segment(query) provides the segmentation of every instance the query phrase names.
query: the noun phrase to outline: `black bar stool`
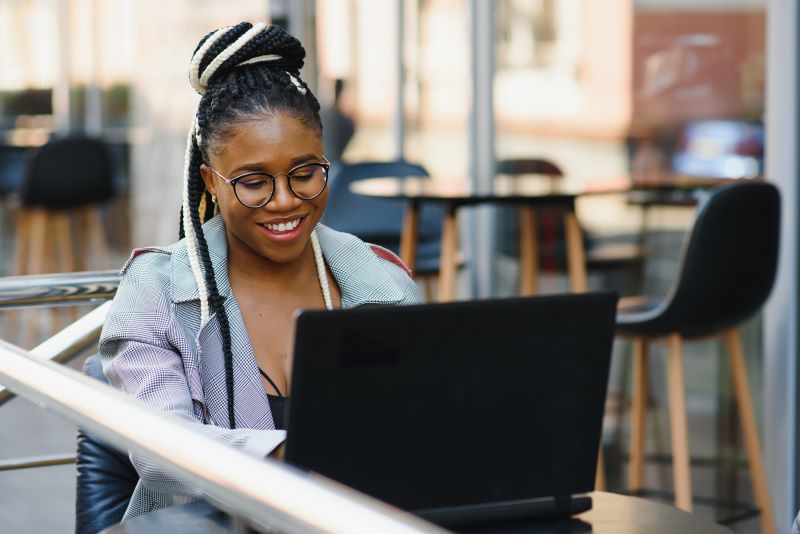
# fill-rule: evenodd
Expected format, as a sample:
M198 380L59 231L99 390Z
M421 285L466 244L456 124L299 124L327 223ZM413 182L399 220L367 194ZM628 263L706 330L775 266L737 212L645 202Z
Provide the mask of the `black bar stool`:
M684 245L678 277L665 299L630 309L621 309L617 318L618 334L634 339L633 411L630 453L629 490L634 491L642 489L645 440L645 423L647 403L647 343L656 338L665 338L668 346L668 390L676 506L689 511L693 508L688 443L688 430L684 388L682 344L684 339L720 337L725 341L732 370L735 394L744 434L750 471L757 505L760 509L762 532L769 534L776 532L742 349L737 327L757 312L768 298L775 278L779 245L780 201L778 190L770 183L744 182L714 188L699 206L695 223Z

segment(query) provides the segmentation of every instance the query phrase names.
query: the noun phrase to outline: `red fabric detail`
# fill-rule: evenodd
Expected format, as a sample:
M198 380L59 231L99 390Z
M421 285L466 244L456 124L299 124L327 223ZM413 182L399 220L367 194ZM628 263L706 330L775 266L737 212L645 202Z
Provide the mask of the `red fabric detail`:
M163 249L156 247L145 247L139 248L133 250L129 258L124 265L120 271L120 275L124 275L127 270L134 259L140 255L144 253L155 252L166 254L170 254L169 252Z
M402 268L408 275L410 278L412 275L412 271L408 267L396 254L389 250L383 247L373 244L369 245L372 250L378 257L382 259L390 262Z

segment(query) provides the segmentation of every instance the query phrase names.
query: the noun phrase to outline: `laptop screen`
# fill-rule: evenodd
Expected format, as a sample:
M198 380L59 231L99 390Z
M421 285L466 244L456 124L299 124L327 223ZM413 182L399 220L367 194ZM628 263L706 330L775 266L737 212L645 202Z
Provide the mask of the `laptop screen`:
M592 491L613 335L616 296L605 293L398 307L381 307L300 314L297 324L286 456L287 461L338 481L404 509L417 510L509 501Z

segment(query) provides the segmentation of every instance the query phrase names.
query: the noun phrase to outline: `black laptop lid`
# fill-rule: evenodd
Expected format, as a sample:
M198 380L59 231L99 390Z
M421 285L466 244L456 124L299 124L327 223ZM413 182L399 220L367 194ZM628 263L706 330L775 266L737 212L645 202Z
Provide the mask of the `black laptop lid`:
M289 463L317 472L404 509L417 510L582 493L593 489L614 327L616 296L609 292L399 307L369 307L349 310L302 312L297 321L286 456Z

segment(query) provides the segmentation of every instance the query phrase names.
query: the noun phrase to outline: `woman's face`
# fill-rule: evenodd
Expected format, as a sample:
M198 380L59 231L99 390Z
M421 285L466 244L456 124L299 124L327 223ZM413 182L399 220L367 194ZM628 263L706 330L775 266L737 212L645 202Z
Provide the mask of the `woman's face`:
M207 190L214 194L225 223L230 247L253 253L274 263L289 263L299 258L306 248L312 231L323 214L328 198L327 188L316 198L305 200L294 195L289 187L286 173L304 163L324 162L322 138L316 130L283 112L278 112L260 119L236 124L230 129L227 137L212 148L209 163L213 169L229 180L246 173L261 172L276 176L273 196L267 204L259 208L252 208L242 205L235 195L234 188L218 176L205 164L200 167Z

